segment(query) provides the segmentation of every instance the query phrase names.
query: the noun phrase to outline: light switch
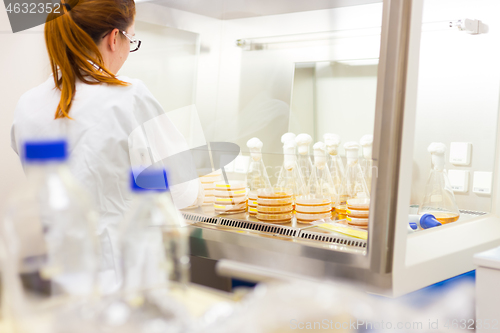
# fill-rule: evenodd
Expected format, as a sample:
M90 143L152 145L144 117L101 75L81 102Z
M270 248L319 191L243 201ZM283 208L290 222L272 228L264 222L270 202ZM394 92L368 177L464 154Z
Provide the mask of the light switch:
M465 170L449 170L448 172L448 176L450 180L452 190L456 193L464 193L468 192L469 180L469 171Z
M452 142L450 146L450 158L449 160L451 164L458 165L468 165L470 164L472 144L471 143L463 142Z
M492 172L474 172L473 181L473 191L474 193L483 194L491 194L492 180Z

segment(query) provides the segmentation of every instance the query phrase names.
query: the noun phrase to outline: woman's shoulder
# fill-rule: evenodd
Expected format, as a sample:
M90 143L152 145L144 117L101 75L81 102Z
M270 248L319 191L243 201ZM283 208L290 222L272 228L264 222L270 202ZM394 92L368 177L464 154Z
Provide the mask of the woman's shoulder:
M117 76L118 79L129 84L129 85L125 87L133 93L139 95L152 95L151 93L143 81L139 79L127 77L128 76Z
M38 100L41 96L46 97L50 95L55 89L55 84L52 76L49 77L49 78L39 85L28 90L20 97L19 102L27 101L35 99Z

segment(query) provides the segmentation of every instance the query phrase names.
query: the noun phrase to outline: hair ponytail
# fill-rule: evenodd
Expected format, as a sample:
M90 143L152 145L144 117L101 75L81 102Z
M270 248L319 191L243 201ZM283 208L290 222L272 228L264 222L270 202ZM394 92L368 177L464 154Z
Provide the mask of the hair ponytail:
M61 1L60 14L52 13L48 16L45 28L45 39L56 88L61 91L61 98L55 114L55 118L70 118L69 114L75 92L76 78L87 84L99 84L103 83L124 86L129 84L118 79L115 75L105 68L103 60L97 45L100 40L105 34L114 29L126 30L132 24L135 13L135 5L133 0L69 0Z

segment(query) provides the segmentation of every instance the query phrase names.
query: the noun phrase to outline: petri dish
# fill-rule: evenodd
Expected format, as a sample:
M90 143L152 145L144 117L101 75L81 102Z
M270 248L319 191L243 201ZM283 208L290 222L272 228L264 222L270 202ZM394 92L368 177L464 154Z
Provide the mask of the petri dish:
M215 196L211 195L205 195L204 200L204 202L208 202L213 203L215 200Z
M256 215L258 212L256 207L253 207L249 206L248 209L248 213L252 215Z
M258 196L260 197L257 200L257 205L276 206L291 205L293 201L291 196L287 197L278 197L274 198L262 197Z
M355 218L359 218L366 219L369 217L369 210L363 210L347 209L346 214L351 217Z
M219 197L246 197L246 190L237 190L233 191L225 190L220 190L216 188L214 191L215 195L216 195Z
M347 202L347 208L350 209L365 210L369 210L370 203L370 199L368 198L357 198L353 199L348 199Z
M228 183L227 183L224 181L219 181L214 183L215 187L218 190L241 190L241 189L245 190L246 186L247 185L243 182L239 181L228 181Z
M286 213L294 211L292 205L274 206L268 206L260 205L258 206L257 207L257 211L260 213L275 213L273 214L282 213Z
M231 210L227 211L225 210L221 210L215 209L215 213L223 215L237 214L244 213L247 211L245 209L239 210Z
M243 203L233 204L222 204L215 202L214 204L214 208L217 210L237 210L246 209L246 203L242 202Z
M248 205L250 206L254 206L257 207L258 203L257 199L250 199L249 197L248 201Z
M274 214L261 213L257 213L257 219L260 221L271 223L286 223L290 222L293 217L293 213L291 211L290 213Z
M317 220L331 218L331 212L323 213L315 213L311 214L296 212L296 214L297 222L304 223L309 223L313 222Z
M295 209L297 212L306 213L324 213L331 212L333 207L329 204L325 205L320 205L304 206L297 203L296 202Z
M299 196L300 197L297 197L295 201L296 205L307 206L327 205L331 205L331 199L329 198L311 198Z
M213 182L211 182L205 183L203 182L201 183L204 190L214 190L214 186Z
M356 226L367 226L369 220L366 218L357 218L349 217L349 215L346 219L348 223Z
M232 205L242 203L244 202L246 205L246 198L245 196L233 197L220 197L216 195L215 198L215 203L223 205Z

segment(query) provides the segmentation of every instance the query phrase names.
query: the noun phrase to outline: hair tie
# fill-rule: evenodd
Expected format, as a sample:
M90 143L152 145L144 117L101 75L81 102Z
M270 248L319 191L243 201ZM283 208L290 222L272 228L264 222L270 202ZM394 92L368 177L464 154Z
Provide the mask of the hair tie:
M67 3L62 3L62 5L67 9L65 10L70 11L71 10L71 6Z

